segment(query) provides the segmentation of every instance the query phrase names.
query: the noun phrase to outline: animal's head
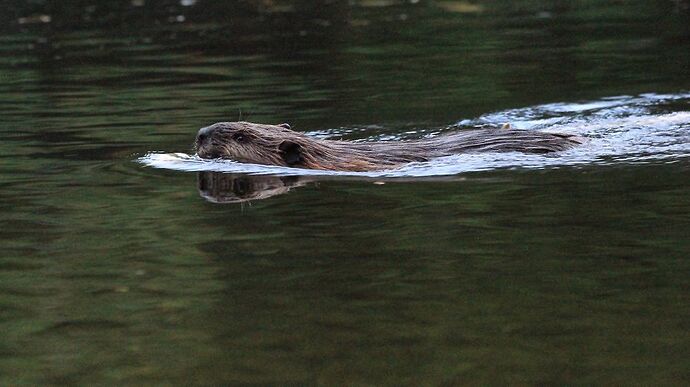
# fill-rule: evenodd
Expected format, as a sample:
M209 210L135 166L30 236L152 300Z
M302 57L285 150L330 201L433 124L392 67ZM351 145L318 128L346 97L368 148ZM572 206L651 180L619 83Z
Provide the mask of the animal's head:
M199 157L207 159L216 158L230 159L241 162L294 167L303 166L305 162L303 148L309 145L313 140L302 134L291 130L289 124L271 125L257 124L246 122L220 122L201 129L199 131L196 138L195 148Z

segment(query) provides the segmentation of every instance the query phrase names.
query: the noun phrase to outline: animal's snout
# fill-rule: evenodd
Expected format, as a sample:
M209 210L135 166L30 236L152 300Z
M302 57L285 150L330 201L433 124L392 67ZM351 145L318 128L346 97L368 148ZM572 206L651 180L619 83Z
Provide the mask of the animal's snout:
M196 140L197 146L203 145L202 144L209 139L215 130L215 126L210 126L199 129Z
M211 139L216 129L214 125L206 127L200 129L197 134L195 148L199 157L206 159L218 158L220 156L213 146L212 147Z

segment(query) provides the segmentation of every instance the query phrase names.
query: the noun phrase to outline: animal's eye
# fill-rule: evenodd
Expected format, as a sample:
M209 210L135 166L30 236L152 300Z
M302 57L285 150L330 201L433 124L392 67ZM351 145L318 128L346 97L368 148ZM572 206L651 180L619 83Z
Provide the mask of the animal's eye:
M243 142L245 139L245 137L243 133L236 133L232 136L233 140L234 140L238 142Z

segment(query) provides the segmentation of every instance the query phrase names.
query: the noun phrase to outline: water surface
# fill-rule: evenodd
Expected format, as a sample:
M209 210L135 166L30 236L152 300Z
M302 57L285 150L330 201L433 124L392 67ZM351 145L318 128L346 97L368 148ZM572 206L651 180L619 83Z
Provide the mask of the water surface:
M690 378L689 298L690 206L689 114L690 100L690 21L684 1L571 2L557 1L354 1L215 2L199 1L77 1L66 4L8 1L0 18L0 328L0 384L222 384L377 385L540 384L682 384ZM293 128L313 135L362 141L413 138L451 129L507 122L521 129L574 132L588 137L589 144L559 156L462 155L372 175L314 174L226 162L202 162L189 155L196 130L212 122L240 119L271 123L289 122Z

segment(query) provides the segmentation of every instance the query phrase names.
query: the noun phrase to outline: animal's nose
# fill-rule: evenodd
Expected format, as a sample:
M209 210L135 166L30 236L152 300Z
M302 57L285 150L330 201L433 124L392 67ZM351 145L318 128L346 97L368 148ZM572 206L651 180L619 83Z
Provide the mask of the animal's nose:
M215 130L215 126L210 126L202 128L198 132L196 140L199 145L203 143L206 139L210 138L212 134Z

